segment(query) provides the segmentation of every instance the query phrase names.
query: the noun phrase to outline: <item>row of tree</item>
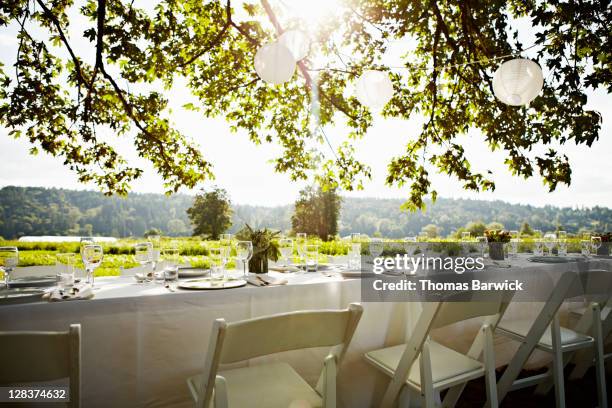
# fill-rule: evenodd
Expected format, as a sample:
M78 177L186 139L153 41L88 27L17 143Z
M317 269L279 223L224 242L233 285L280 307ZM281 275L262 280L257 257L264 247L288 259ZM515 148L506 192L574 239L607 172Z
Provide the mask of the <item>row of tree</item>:
M107 197L97 192L27 187L5 187L0 190L0 237L15 238L26 235L92 235L121 237L142 236L149 230L156 229L169 236L188 236L193 234L214 236L224 231L235 233L247 223L254 228L268 228L288 232L292 231L305 232L325 238L338 234L342 236L355 232L394 238L425 233L429 235L446 236L459 234L464 229L479 231L494 221L509 230L520 230L525 222L533 229L553 231L559 228L575 233L581 230L612 231L612 210L604 207L580 208L537 207L511 204L500 201L461 200L440 198L434 203L428 202L428 212L408 213L400 210L402 199L340 198L336 192L310 187L301 192L295 204L275 207L269 207L232 204L226 192L216 189L203 192L197 196L149 194L131 194L127 197ZM212 215L213 210L223 215L220 219ZM212 223L208 228L203 223Z

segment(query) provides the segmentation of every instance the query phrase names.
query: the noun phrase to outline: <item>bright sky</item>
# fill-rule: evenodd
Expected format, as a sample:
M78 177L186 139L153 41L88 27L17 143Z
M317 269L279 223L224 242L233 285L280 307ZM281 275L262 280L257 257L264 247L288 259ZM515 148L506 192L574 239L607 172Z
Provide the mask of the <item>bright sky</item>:
M571 187L560 186L555 192L549 194L538 178L527 180L515 178L504 168L504 151L490 152L481 135L474 131L461 139L476 170L492 170L498 187L494 193L470 193L463 190L454 179L439 174L433 177L433 186L442 197L485 199L537 205L576 206L591 206L598 205L612 207L612 177L611 172L612 136L612 97L602 90L589 93L588 106L603 114L603 123L599 141L591 148L566 145L561 149L571 160L573 171L573 182ZM201 147L205 157L213 164L217 179L212 183L226 188L235 203L259 205L278 205L293 202L306 183L292 183L287 175L275 173L270 161L280 153L275 145L252 145L245 132L231 133L228 125L223 118L207 119L196 113L181 109L182 105L193 100L183 86L176 86L169 95L173 112L172 118L177 128L195 140ZM373 179L366 184L364 191L344 194L349 196L397 198L408 197L407 189L392 188L384 184L387 164L392 157L401 153L407 140L416 136L420 128L418 117L410 121L386 119L378 116L365 138L356 142L357 156L372 167ZM85 186L78 183L75 175L62 165L62 161L45 154L31 157L28 153L30 146L26 139L15 140L7 136L7 130L0 128L0 187L8 185L59 187L74 189L94 189L94 186ZM135 192L163 192L162 182L150 166L135 155L129 139L119 141L119 149L130 161L139 163L145 170L145 175L132 186ZM13 30L3 30L0 34L0 59L7 69L13 63L16 47L16 41ZM74 19L73 48L87 60L93 61L92 47L76 34L79 21ZM333 145L344 140L347 130L340 125L325 129ZM322 151L329 154L329 150L322 146ZM395 55L389 55L391 61ZM400 43L398 49L405 45Z

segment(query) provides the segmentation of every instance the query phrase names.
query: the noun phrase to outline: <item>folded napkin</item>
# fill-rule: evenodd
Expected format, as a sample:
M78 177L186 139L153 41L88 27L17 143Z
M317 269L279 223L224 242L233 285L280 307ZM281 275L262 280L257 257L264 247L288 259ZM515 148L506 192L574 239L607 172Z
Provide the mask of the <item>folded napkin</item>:
M50 301L80 300L93 298L94 294L91 285L87 284L79 284L67 289L63 289L57 288L43 295L43 299Z
M289 282L285 279L279 278L275 278L268 275L262 274L257 274L246 277L246 281L256 286L267 286L284 285Z

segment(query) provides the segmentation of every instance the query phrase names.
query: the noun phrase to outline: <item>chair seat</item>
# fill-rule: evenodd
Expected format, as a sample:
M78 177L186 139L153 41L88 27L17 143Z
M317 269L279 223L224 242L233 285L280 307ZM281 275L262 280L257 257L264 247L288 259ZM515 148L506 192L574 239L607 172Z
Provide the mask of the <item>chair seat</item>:
M498 329L521 337L526 337L532 326L532 322L528 320L513 320L511 321L503 322L498 325ZM593 338L564 327L560 327L561 346L569 346L581 343L593 343ZM552 349L552 338L549 324L537 345L548 349Z
M322 407L322 399L316 391L286 363L274 363L222 371L217 374L225 378L227 386L228 402L229 408L240 408L244 407L253 408L317 408ZM202 375L197 375L188 379L191 390L198 390L202 380Z
M430 348L432 375L434 388L440 388L441 385L449 386L453 384L441 384L448 380L460 376L466 376L471 378L463 379L464 382L473 377L477 377L484 373L484 368L483 364L456 351L430 340L429 344ZM392 377L398 365L406 346L400 345L377 350L366 353L366 358L375 366ZM419 388L421 383L420 378L420 354L412 366L408 377L407 384Z

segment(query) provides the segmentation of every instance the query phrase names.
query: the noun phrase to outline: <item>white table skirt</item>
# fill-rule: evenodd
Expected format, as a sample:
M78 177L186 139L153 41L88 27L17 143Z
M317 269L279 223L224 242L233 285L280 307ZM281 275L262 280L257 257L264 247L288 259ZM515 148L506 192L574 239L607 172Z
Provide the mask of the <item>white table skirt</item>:
M213 321L220 317L233 321L265 315L298 310L346 308L350 302L360 302L360 280L344 280L340 276L328 277L316 273L289 275L290 285L274 287L246 287L220 291L183 291L171 293L161 285L134 283L132 278L98 278L95 283L100 287L94 300L0 306L0 330L66 330L71 323L80 323L82 327L82 394L84 407L151 407L192 406L185 379L201 371ZM362 355L367 351L404 342L421 310L419 303L379 303L364 303L364 313L339 373L338 396L340 406L353 408L376 406L388 383L387 378L365 363ZM327 350L312 349L296 351L250 361L249 365L277 359L289 362L312 386L316 383ZM445 334L434 336L446 338L445 343L465 351L477 323L456 327ZM526 263L523 259L516 261L517 267L542 270L559 266ZM525 310L535 312L531 306L519 304L512 314L524 317ZM510 356L497 364L506 363ZM247 342L257 339L243 339Z

